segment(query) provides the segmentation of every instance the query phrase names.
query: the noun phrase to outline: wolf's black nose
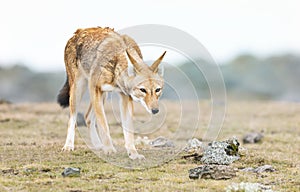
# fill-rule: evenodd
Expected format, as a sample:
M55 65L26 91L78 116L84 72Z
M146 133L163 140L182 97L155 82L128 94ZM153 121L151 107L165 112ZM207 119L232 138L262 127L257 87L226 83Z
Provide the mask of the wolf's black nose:
M152 110L152 114L155 114L159 112L159 109L155 108L153 109Z

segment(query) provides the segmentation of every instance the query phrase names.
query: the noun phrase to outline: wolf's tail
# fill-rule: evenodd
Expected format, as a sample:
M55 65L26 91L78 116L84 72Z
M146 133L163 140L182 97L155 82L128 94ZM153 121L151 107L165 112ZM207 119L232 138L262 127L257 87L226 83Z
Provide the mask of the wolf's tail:
M69 106L69 101L70 93L69 95L70 88L68 78L68 76L64 85L60 91L57 97L57 101L60 105L60 106L64 108Z

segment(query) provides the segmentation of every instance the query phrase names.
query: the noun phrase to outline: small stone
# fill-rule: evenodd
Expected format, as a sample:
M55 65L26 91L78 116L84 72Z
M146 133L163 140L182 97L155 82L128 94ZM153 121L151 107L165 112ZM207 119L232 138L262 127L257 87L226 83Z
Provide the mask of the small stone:
M273 172L276 170L270 165L264 165L259 167L258 167L254 169L255 174L256 173L269 172Z
M184 149L183 159L188 159L196 162L200 161L203 155L204 150L205 146L203 143L196 138L195 138L188 140L187 146Z
M248 167L241 170L241 171L246 172L262 173L263 172L273 172L276 170L270 165L264 165L256 168Z
M31 168L25 168L24 171L25 174L31 174L37 171L37 168L29 167Z
M44 172L50 172L52 170L49 168L45 168L47 167L43 168L39 171Z
M240 170L243 172L253 172L254 168L250 167L247 167Z
M236 172L237 170L229 166L223 165L202 165L202 166L192 169L189 170L189 178L192 179L204 178L205 179L213 179L217 180L226 179L230 179L236 176Z
M241 192L239 191L248 192L273 192L273 191L270 186L268 186L258 183L246 183L243 182L239 183L233 183L230 185L226 187L226 192Z
M244 136L243 141L244 144L253 143L257 143L261 141L263 137L263 134L261 133L251 132L253 133L248 133L248 134Z
M145 146L149 145L150 141L151 142L147 136L143 137L143 138L139 136L135 139L135 145L145 145Z
M149 141L149 145L151 145L153 147L165 148L166 147L173 147L171 148L175 147L174 143L172 143L174 142L164 137L160 136L158 137L150 142Z
M249 155L249 153L248 149L241 146L238 148L238 155L242 157L243 156L247 156L248 153Z
M78 168L68 167L70 168L66 168L62 173L62 176L65 177L76 177L80 176L80 169Z
M188 141L187 145L184 150L184 151L189 152L193 151L192 152L199 150L197 149L203 149L204 147L203 143L196 138L194 138L189 140Z
M82 126L86 126L86 124L84 116L82 113L78 113L77 116L77 125L78 127Z
M5 174L9 174L18 175L19 173L19 171L17 170L15 170L11 168L9 169L2 170L2 173Z

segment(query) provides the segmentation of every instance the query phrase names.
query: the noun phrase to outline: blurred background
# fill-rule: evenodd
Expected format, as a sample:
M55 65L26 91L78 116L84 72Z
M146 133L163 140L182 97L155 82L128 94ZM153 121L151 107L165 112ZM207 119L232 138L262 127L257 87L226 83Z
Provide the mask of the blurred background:
M198 39L210 53L222 71L229 99L254 100L261 100L300 101L300 38L299 13L300 2L296 0L261 1L255 0L243 0L213 1L191 0L181 1L177 0L151 1L144 2L136 0L122 1L99 1L55 0L47 1L29 0L23 1L11 0L1 2L0 13L1 28L0 37L0 99L16 103L21 102L47 102L55 101L58 92L65 80L64 64L63 59L65 45L68 40L78 28L101 26L108 26L119 30L130 26L144 24L160 24L172 26L181 29ZM194 81L196 90L201 98L206 99L210 97L208 87L204 78L195 73L192 65L189 61L175 57L171 54L166 57L166 62L171 63L189 75L190 79ZM172 73L172 69L166 69L166 77L176 79ZM159 55L147 51L147 58L155 58ZM173 98L166 92L164 98ZM178 86L184 86L180 81L178 81Z

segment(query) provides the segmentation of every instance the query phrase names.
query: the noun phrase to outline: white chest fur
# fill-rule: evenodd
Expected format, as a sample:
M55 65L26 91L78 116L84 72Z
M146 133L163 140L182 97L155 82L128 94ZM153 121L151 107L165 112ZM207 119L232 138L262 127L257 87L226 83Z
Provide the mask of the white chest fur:
M121 90L119 88L115 87L110 84L105 84L101 86L101 90L105 92L113 92L111 91L121 92Z

